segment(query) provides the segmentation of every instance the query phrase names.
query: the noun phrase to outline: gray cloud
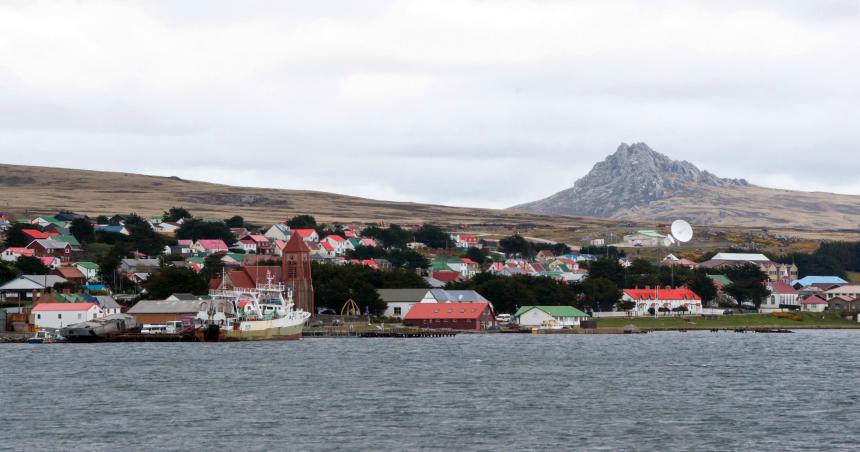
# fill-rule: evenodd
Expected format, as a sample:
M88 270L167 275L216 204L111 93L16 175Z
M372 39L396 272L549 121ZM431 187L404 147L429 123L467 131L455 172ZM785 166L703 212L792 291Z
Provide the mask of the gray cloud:
M0 162L143 172L243 185L324 190L378 198L476 206L502 207L543 197L570 185L621 142L643 141L674 158L688 160L719 175L788 188L860 193L856 154L860 64L860 17L856 3L840 1L691 2L503 1L413 2L387 2L229 2L13 2L0 5Z

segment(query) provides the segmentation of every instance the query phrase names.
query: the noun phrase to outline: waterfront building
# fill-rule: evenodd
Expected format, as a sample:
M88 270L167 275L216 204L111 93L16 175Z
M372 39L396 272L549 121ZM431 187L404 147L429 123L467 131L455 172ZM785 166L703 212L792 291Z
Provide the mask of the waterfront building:
M823 294L823 298L829 301L837 297L841 297L847 299L853 299L860 298L860 285L844 285L837 287L824 291Z
M495 327L496 323L494 311L489 303L418 303L411 308L404 318L404 325L425 328L436 328L470 330L483 330Z
M523 306L513 315L520 326L533 327L568 328L579 327L581 321L590 318L587 314L571 306Z
M634 302L635 306L631 311L634 315L641 316L653 315L648 310L653 308L653 312L662 315L668 315L672 313L679 313L697 315L702 314L702 302L700 297L688 288L682 287L683 288L672 289L668 288L662 289L655 288L637 289L623 289L622 301ZM686 311L680 310L683 305Z
M194 317L201 309L201 305L205 300L142 300L129 309L127 313L134 316L137 324L164 324L173 321L179 321L186 317Z
M85 302L83 303L38 303L31 311L31 316L30 323L41 329L59 329L70 325L95 319L101 315L101 309L97 304Z
M698 265L701 267L709 269L722 269L749 264L759 267L767 276L769 281L774 282L790 282L798 279L798 270L795 264L788 264L776 263L763 254L755 253L718 253L711 259Z
M770 282L766 285L769 292L768 296L760 306L760 312L769 312L778 311L782 309L800 309L799 295L798 291L785 282L777 281L779 282Z
M801 306L801 311L808 312L823 312L828 306L828 302L820 297L816 296L812 296L807 298L800 302Z

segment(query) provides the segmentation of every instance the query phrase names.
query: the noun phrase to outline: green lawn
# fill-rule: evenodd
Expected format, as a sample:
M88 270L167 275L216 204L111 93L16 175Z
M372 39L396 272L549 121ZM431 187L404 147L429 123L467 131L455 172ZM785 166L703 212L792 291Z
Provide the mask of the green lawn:
M798 328L825 328L829 327L844 328L860 328L860 324L854 321L842 319L837 316L826 314L801 313L802 321L772 317L768 314L738 314L721 316L717 319L706 319L702 317L688 317L684 318L672 317L663 317L613 318L597 319L598 328L621 328L627 325L631 324L643 329L712 328L773 327Z

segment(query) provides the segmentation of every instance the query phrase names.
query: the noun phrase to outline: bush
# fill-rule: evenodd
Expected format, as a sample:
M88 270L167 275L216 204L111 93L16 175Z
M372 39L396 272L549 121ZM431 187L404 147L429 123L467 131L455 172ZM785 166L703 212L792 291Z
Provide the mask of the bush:
M804 318L797 314L788 312L772 312L770 315L771 317L776 318L787 319L797 321L802 321Z

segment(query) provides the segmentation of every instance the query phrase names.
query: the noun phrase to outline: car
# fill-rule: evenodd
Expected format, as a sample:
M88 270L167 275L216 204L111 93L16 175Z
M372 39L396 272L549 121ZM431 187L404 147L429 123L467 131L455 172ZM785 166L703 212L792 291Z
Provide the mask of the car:
M316 327L322 327L326 324L321 320L319 319L315 321L311 326L315 328Z
M332 322L332 326L343 326L344 324L343 320L339 319L334 319Z
M733 315L734 313L734 311L730 309L723 311L723 315Z

